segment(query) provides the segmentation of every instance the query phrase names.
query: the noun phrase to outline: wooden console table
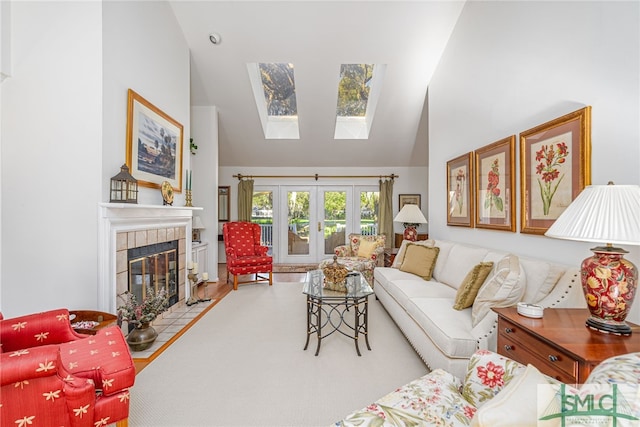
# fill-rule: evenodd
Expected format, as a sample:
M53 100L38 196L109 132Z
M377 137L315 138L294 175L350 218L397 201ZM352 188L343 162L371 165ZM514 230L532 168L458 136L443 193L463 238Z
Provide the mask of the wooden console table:
M403 240L403 236L405 236L401 233L394 233L394 247L399 249L401 245ZM427 240L429 235L427 234L418 234L417 236L417 240Z
M593 331L584 325L590 313L587 309L559 309L548 308L544 310L544 317L540 319L529 318L518 314L515 307L493 309L498 315L498 339L497 352L523 364L532 364L543 373L568 384L580 384L584 383L594 367L606 359L617 355L640 351L640 326L626 322L632 327L632 336L625 337Z

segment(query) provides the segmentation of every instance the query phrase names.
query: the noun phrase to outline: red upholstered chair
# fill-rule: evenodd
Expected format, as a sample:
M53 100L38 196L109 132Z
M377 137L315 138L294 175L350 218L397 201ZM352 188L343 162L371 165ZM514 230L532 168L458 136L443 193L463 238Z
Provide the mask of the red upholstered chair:
M228 222L223 225L223 236L225 247L228 277L233 276L233 289L237 291L239 283L247 283L267 280L267 278L259 275L259 273L268 273L268 280L270 287L272 284L272 279L273 261L271 256L267 255L268 247L261 245L261 229L259 225L249 222ZM255 280L251 280L240 282L238 280L238 275L249 275L247 274L255 275Z
M126 426L129 412L129 388L135 383L135 369L128 346L120 329L114 326L101 329L94 335L77 334L71 327L67 309L59 309L0 321L0 425L57 426L90 426L97 427L115 423Z

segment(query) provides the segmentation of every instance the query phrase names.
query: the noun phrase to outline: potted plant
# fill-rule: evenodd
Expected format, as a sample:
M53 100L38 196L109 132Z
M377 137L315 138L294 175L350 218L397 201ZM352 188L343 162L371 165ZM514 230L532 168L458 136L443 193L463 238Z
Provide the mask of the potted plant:
M149 348L156 338L158 334L150 324L158 315L167 310L168 304L168 296L165 289L161 289L156 293L151 286L147 285L146 290L146 296L142 303L138 303L136 296L128 290L117 297L125 303L117 308L118 318L118 324L125 322L134 327L127 336L127 341L133 351L140 351Z

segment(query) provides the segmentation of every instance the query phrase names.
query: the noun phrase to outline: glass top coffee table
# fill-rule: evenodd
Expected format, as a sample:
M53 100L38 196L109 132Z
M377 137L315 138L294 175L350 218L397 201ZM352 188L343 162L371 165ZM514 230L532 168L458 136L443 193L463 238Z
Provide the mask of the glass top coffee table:
M357 355L361 356L358 344L358 339L360 335L364 336L367 349L371 350L368 340L368 297L374 292L360 272L350 272L346 280L346 292L330 290L324 286L324 275L322 270L314 270L307 273L303 290L307 297L307 336L304 351L308 348L311 334L316 334L317 340L316 357L319 353L322 340L335 332L339 333L354 340ZM353 323L348 320L347 315L352 311Z

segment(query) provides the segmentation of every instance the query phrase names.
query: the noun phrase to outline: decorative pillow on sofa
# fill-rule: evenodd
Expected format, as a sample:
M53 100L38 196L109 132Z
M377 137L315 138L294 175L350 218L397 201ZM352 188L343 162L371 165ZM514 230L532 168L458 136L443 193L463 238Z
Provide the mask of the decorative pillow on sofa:
M359 257L370 258L375 250L380 246L380 242L374 241L362 240L359 246L357 256Z
M493 266L493 262L482 262L473 267L469 272L458 289L453 308L457 310L462 310L472 306L478 292L478 291L491 271Z
M428 247L435 247L435 240L431 239L426 240L414 241L414 242L407 240L403 240L398 252L395 257L391 267L399 269L404 259L405 254L406 250L407 244L411 243Z
M428 281L431 280L434 267L439 251L439 247L428 247L416 244L412 242L407 244L404 259L399 269L402 271L414 274Z
M487 314L492 307L508 307L516 305L521 299L525 290L526 280L524 274L521 274L519 259L515 254L508 254L496 263L494 272L480 288L473 304L472 313L472 326L475 327Z
M516 377L492 399L478 409L471 421L471 427L511 427L515 426L524 427L536 427L540 416L555 397L555 389L551 387L537 387L541 384L545 386L549 384L545 376L532 365L528 365L525 371Z

